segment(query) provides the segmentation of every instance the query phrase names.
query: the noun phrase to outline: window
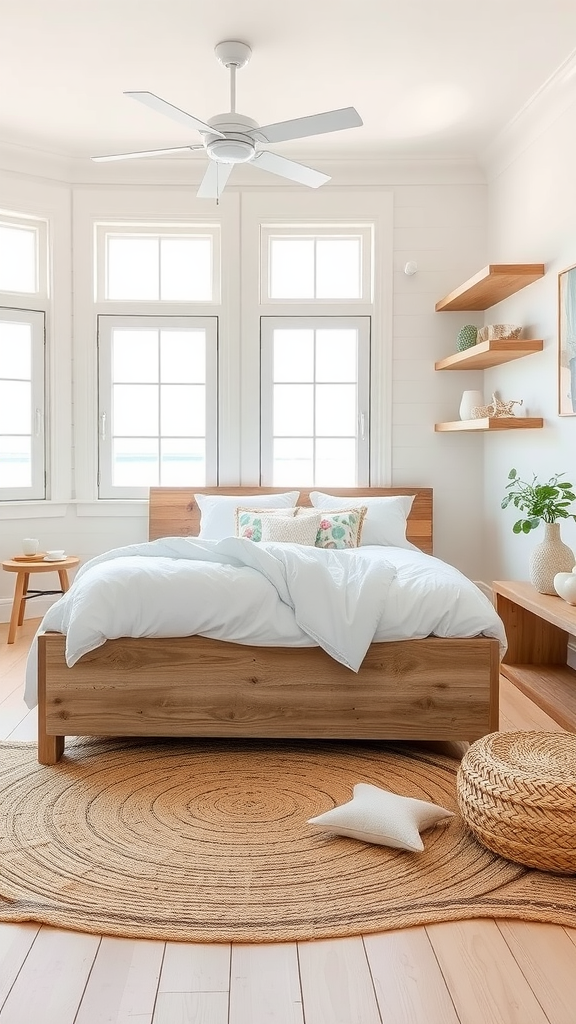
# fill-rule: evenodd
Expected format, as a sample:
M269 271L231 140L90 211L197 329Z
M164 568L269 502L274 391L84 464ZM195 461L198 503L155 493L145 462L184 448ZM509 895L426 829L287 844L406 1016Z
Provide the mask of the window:
M0 213L0 501L41 499L46 498L44 421L45 415L45 347L47 292L47 267L46 226L43 222ZM43 308L22 308L26 305Z
M194 317L122 317L100 316L98 322L99 378L99 498L146 498L149 486L202 486L216 477L217 455L217 319Z
M36 311L0 308L0 496L2 500L41 499L45 497L44 442L44 314Z
M202 303L218 301L220 285L217 270L219 266L219 230L215 227L196 229L184 226L174 226L152 230L145 226L97 225L97 297L99 301L144 302L187 302Z
M371 301L371 227L339 229L335 226L322 232L313 228L309 232L295 227L289 231L284 227L281 232L269 226L262 229L262 302L311 301L356 303L360 301Z
M354 486L367 482L369 462L368 428L369 424L369 360L370 322L369 317L309 318L266 318L262 320L262 366L261 370L262 412L262 482L267 485Z

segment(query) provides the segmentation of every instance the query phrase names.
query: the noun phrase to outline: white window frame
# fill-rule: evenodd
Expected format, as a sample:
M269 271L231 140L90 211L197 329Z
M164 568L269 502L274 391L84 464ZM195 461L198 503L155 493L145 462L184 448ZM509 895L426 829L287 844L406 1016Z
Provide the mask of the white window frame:
M370 458L370 358L371 323L369 316L348 316L338 317L316 316L312 314L308 317L271 317L265 316L261 318L261 436L260 441L261 463L260 474L262 485L273 486L273 347L274 331L278 329L323 329L352 328L358 331L356 463L357 478L350 486L367 486L369 482ZM303 481L292 481L296 486Z
M45 419L45 376L46 316L45 311L1 306L0 311L0 321L22 323L31 325L32 348L31 359L32 368L31 375L31 420L30 424L32 480L30 487L0 487L0 501L46 500L46 453L44 423Z
M218 450L218 318L194 316L129 316L100 314L97 319L98 383L98 417L99 431L98 454L98 496L100 500L135 500L148 498L149 487L126 487L114 486L112 482L112 440L113 434L111 361L110 357L112 336L115 329L203 329L206 333L206 475L207 483L217 478Z
M168 223L152 222L148 223L114 222L96 222L95 227L95 263L94 302L104 304L129 304L137 308L156 306L180 305L184 302L188 305L218 305L221 301L221 233L219 224ZM108 237L153 238L209 238L212 246L211 259L212 285L212 298L208 300L178 299L109 299L106 295L107 265L108 250L107 241Z
M373 293L373 225L369 224L350 225L336 222L332 225L307 223L289 225L283 224L261 224L260 240L261 256L260 301L262 305L274 304L283 305L293 302L301 305L325 303L331 305L346 305L365 304L372 301ZM274 298L270 296L271 261L271 242L276 239L301 239L312 240L329 238L335 241L357 237L360 241L361 263L361 282L360 295L355 298L337 298L323 299L314 297Z
M0 225L34 231L36 238L36 263L35 267L36 287L34 291L3 291L0 287L0 302L3 296L10 296L14 299L24 300L27 306L36 307L37 301L44 306L49 296L49 267L48 260L47 227L46 221L12 212L5 212L0 210Z

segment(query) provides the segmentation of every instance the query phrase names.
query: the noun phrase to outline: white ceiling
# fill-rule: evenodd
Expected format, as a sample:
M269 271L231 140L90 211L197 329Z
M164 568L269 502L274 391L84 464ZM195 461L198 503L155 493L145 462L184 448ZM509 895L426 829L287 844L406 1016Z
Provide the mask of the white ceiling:
M350 105L356 106L364 122L363 127L272 147L276 152L302 159L381 157L476 157L565 62L576 46L576 0L355 0L142 0L0 0L0 141L72 157L200 143L199 135L122 95L124 90L148 90L203 119L228 110L229 72L214 58L214 44L226 39L245 40L253 49L251 62L237 74L237 109L264 124Z

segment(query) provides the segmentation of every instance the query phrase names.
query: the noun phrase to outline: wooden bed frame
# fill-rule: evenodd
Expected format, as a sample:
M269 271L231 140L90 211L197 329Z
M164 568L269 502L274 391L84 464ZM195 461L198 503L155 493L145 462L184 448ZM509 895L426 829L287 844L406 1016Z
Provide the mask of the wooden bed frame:
M319 648L253 647L195 636L180 638L115 639L82 657L71 669L65 665L65 636L50 632L39 635L38 672L39 702L38 761L54 765L64 752L65 736L169 736L448 740L473 740L498 729L499 643L486 637L455 639L436 638L371 644L358 674L351 672ZM149 538L198 534L200 514L192 492L243 496L256 493L277 493L287 488L222 487L218 488L151 488L149 508ZM427 553L432 553L432 489L398 488L329 489L341 496L415 494L406 537ZM308 489L300 489L300 505L310 505Z

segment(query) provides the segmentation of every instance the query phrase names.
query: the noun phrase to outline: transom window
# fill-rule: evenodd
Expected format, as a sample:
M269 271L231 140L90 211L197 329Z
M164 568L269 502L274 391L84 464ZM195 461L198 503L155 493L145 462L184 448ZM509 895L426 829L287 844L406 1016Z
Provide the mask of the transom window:
M262 261L262 301L322 301L330 303L369 301L371 292L371 230L367 227L355 230L339 231L337 227L326 229L321 233L293 230L280 232L269 227L263 228Z
M182 227L155 231L142 227L135 228L98 225L97 300L127 302L191 302L202 303L219 301L219 231L215 226L205 230Z
M217 341L216 318L174 317L116 317L100 316L99 321L99 390L100 398L99 495L103 498L121 497L134 498L145 497L150 486L203 486L216 473L217 419Z
M314 318L262 318L262 482L274 486L293 485L354 486L367 482L369 462L369 317Z

